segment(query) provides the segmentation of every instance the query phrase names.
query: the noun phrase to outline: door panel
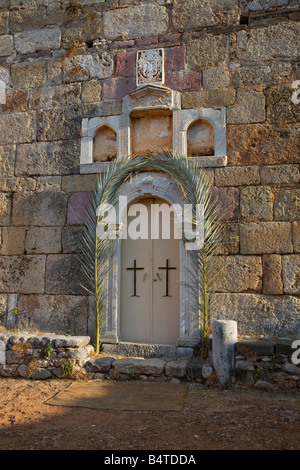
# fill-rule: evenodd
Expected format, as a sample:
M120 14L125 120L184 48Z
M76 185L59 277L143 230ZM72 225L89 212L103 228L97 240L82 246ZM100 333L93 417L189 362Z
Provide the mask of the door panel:
M151 240L150 236L151 230L151 204L161 204L166 202L160 199L148 198L138 202L145 204L148 209L148 218L149 236L147 240L131 240L128 236L127 240L122 240L121 269L121 326L121 336L123 341L140 343L167 344L175 344L179 336L180 271L179 260L179 240L173 240L173 230L171 230L171 240L160 239ZM134 260L136 260L136 267L141 269L136 271L136 296L134 296L134 270L128 268L134 268ZM167 283L167 269L161 269L167 267L167 259L169 267L177 268L168 270L168 286ZM132 218L128 217L128 226ZM173 218L171 218L171 227L173 227Z

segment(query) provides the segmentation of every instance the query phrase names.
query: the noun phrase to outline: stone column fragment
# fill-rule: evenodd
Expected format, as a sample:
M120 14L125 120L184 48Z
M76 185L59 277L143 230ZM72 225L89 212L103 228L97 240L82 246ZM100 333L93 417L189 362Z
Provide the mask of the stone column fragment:
M234 360L235 346L237 342L237 322L229 320L214 320L212 327L212 338L213 360L214 368L219 381L220 385L225 388L230 384L231 372L234 365Z

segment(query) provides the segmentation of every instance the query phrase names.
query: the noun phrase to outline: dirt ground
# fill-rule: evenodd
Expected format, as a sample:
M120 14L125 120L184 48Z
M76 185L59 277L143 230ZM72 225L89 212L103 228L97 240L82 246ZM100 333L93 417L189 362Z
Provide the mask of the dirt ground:
M233 391L206 389L195 389L195 393L189 394L183 412L163 412L111 411L95 409L54 406L44 402L71 384L70 380L36 381L0 378L0 450L123 450L212 450L216 449L237 450L298 450L300 446L300 392L270 392L237 390Z

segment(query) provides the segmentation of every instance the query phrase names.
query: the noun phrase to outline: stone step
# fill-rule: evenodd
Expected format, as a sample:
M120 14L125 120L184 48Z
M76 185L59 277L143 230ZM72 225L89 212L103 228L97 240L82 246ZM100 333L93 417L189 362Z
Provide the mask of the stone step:
M173 358L187 358L192 357L193 353L193 348L189 347L184 347L172 345L163 345L145 344L141 344L125 342L121 342L116 344L102 344L102 352L109 354L115 354L130 357L158 358L168 357Z

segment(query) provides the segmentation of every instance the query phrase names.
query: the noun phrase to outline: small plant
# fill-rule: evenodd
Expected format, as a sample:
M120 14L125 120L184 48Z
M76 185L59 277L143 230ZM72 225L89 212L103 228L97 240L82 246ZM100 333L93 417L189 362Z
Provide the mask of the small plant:
M18 354L24 355L27 350L31 348L30 344L21 342L22 341L18 341L12 346L12 350Z
M31 360L27 366L27 375L28 379L32 378L34 371L38 370L39 367L37 362L34 360Z
M27 377L28 379L32 378L32 376L34 372L33 368L32 370L31 367L28 366L27 369Z
M253 377L256 380L260 377L261 373L261 369L260 369L256 366L255 365L252 371Z
M242 367L238 367L233 369L232 374L236 379L237 380L245 381L247 374L247 369L241 368Z
M74 365L71 361L65 360L61 363L61 367L63 374L64 377L70 377L72 374L74 369Z
M49 359L51 355L53 352L53 348L50 342L49 342L47 346L45 348L39 349L39 355L41 359Z
M18 315L18 309L19 308L15 307L11 309L10 308L10 313L11 311L14 315Z
M70 2L66 7L66 11L75 15L76 14L80 11L84 10L83 9L83 5L79 2L77 1L73 2Z
M77 39L74 38L70 40L67 45L65 57L69 58L69 59L73 58L76 53L80 48L84 46L84 43L81 41Z

